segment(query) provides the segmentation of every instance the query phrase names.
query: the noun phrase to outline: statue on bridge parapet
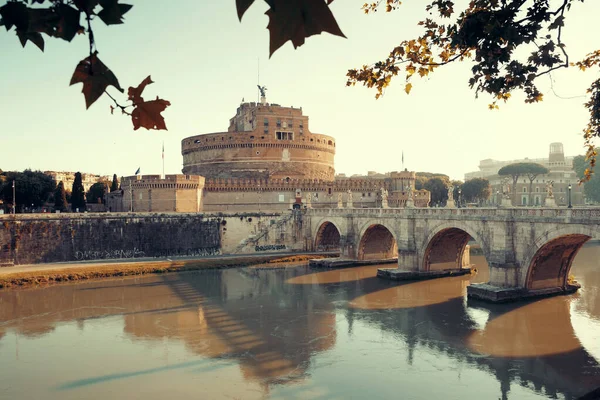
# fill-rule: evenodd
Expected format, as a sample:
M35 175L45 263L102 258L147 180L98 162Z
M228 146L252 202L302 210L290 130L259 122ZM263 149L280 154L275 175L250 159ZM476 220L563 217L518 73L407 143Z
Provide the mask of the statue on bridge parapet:
M388 191L383 187L381 188L382 208L389 208L388 201Z
M414 208L413 191L411 186L410 183L407 187L407 199L405 207L408 208Z
M349 188L347 192L347 197L346 208L353 208L353 197L352 192Z
M555 199L553 195L553 185L554 181L548 181L546 184L546 197L544 201L544 206L547 207L556 207L556 204Z
M343 204L343 200L342 193L340 192L337 197L338 197L338 202L337 207L340 208L344 208Z
M448 198L446 204L446 208L455 208L455 203L453 197L454 186L450 186L446 189L448 189L448 194L447 192Z
M501 202L499 206L500 207L512 207L511 194L510 190L510 185L507 177L501 180L502 195Z

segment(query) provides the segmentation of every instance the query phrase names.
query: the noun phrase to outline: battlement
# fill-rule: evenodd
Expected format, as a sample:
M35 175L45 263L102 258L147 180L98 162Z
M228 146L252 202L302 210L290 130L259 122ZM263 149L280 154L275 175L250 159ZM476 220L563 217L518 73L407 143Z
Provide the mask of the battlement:
M124 177L123 176L121 184L123 188L127 188L131 185L133 189L139 189L143 188L152 189L170 188L185 189L203 189L205 178L201 176L196 175L168 174L164 179L159 175L140 175Z

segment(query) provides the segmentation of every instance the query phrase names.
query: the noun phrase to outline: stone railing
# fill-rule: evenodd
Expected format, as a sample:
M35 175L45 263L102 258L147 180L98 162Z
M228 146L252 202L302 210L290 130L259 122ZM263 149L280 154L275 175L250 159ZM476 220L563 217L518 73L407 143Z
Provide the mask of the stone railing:
M283 213L271 212L261 212L215 213L198 213L162 212L158 213L154 212L117 212L89 213L36 213L18 214L14 215L10 214L0 214L0 222L17 221L46 220L46 221L57 220L91 220L95 219L110 220L116 220L126 218L138 219L149 218L170 218L179 219L191 217L212 218L251 217L279 217Z
M413 217L426 218L437 217L446 218L450 217L455 218L479 218L529 220L535 219L539 220L552 219L586 221L590 223L600 223L600 207L596 208L541 208L536 208L409 208L373 208L351 209L347 208L341 209L336 208L326 209L311 209L307 211L307 215L324 216L344 216L348 215L359 216L396 216L406 218Z

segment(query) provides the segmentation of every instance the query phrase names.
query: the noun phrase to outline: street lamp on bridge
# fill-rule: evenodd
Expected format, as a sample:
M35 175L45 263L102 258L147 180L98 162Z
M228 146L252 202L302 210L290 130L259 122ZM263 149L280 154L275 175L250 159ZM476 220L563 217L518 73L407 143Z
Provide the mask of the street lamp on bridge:
M569 182L568 189L568 208L572 208L571 196L572 186Z

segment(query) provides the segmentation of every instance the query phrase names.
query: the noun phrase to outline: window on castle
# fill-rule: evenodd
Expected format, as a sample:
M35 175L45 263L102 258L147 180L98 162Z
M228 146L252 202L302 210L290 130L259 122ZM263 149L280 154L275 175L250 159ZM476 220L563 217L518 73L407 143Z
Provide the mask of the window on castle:
M277 119L277 127L281 127L281 119Z
M288 120L287 123L288 127L291 127L289 128L293 127L293 122L292 120Z
M523 193L526 193L527 192L527 188L525 187L523 187Z
M279 140L293 140L293 132L285 132L277 131L276 134L276 138Z
M268 126L269 124L268 118L264 118L264 126Z

